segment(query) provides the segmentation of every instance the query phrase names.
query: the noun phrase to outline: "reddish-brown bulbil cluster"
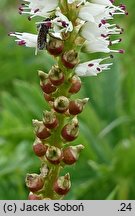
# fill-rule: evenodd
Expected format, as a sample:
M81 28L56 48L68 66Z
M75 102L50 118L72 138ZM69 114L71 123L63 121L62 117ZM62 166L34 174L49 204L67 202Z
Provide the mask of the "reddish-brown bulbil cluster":
M55 56L59 56L61 63L52 67L48 74L40 70L38 73L40 80L40 85L44 95L44 97L50 108L50 111L45 110L43 113L43 117L42 121L33 120L33 124L35 132L36 139L33 145L33 150L36 155L40 158L42 162L42 166L40 170L40 174L28 174L26 177L26 184L30 191L29 198L31 200L50 199L54 199L66 195L70 189L71 185L69 172L63 176L59 176L59 171L66 165L71 165L75 164L79 157L80 152L84 148L83 145L69 146L70 142L74 140L78 137L79 131L79 124L77 116L79 114L82 112L84 107L88 100L87 98L83 99L70 99L71 95L76 93L80 90L81 86L81 81L79 77L73 73L68 74L68 70L73 69L78 62L77 52L73 50L64 51L64 46L63 42L57 39L51 38L47 45L47 49L49 53Z

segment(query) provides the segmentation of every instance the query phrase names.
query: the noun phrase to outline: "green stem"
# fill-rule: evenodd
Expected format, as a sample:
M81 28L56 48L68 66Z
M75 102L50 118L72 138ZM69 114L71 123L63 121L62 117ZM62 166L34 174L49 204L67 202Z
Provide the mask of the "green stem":
M47 197L51 199L56 199L56 197L54 193L53 186L54 182L57 178L60 171L60 166L58 165L51 165L50 173L49 174L48 178L48 182L45 186L45 190L44 194L46 198Z

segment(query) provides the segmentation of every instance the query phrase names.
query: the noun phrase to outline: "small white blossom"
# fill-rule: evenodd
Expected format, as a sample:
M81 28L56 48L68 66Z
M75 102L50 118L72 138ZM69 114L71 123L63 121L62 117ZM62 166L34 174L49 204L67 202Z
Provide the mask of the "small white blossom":
M122 30L115 25L111 25L107 23L104 24L100 26L95 23L90 22L86 22L82 27L80 33L82 37L86 39L85 43L84 44L82 49L83 51L92 53L97 52L103 52L107 53L112 52L121 52L118 50L111 50L108 46L121 42L121 38L113 41L111 41L109 36L113 34L120 34Z
M37 35L28 33L23 33L16 32L8 34L11 36L14 36L18 39L14 40L16 41L18 45L29 47L33 47L36 48L37 46Z
M87 2L86 3L85 5L81 7L79 14L79 18L85 21L89 21L98 23L99 24L101 20L104 20L113 19L113 16L116 14L123 14L127 13L125 11L125 7L122 5L118 7L115 6L111 4L111 6L107 6L102 4L99 4Z
M96 75L100 73L104 70L108 70L110 69L109 66L113 64L112 63L106 64L100 64L102 61L108 58L109 58L108 56L107 58L99 59L94 60L79 64L77 66L75 69L75 73L79 76L98 76Z
M91 38L90 40L85 42L82 48L82 51L85 52L93 53L97 52L101 52L108 53L112 51L107 47L109 46L109 42L105 39L103 38L99 38L91 37Z
M102 52L106 53L115 52L123 54L124 52L125 51L121 49L119 50L110 49L108 46L110 46L114 44L116 44L122 41L121 40L121 39L116 40L112 41L110 41L105 38L95 38L94 36L92 37L83 44L82 51L84 52L93 53L98 52Z
M55 16L56 14L56 18L53 19L48 21L36 22L36 24L46 23L46 24L50 25L50 32L55 33L67 32L71 32L73 30L73 26L71 21L69 21L67 17L60 12L58 11L56 11Z
M116 25L114 24L110 25L112 24L107 23L99 25L95 24L97 23L90 22L86 22L82 27L80 32L81 36L82 36L86 39L89 40L91 37L91 35L97 38L98 37L109 38L107 37L114 34L118 35L116 34L120 34L122 33L122 29Z
M46 17L54 10L55 10L58 5L58 0L48 0L50 1L42 0L24 0L30 3L28 4L22 4L21 8L20 6L19 8L20 14L28 14L30 15L30 19L36 16Z
M79 16L78 14L79 18L80 18L85 21L97 22L96 21L96 17L101 14L105 13L105 6L96 4L91 4L93 3L85 2L87 3L83 6L81 8L79 12Z
M114 14L126 14L126 9L124 5L117 6L117 7L113 5L113 0L93 0L90 2L86 2L86 4L80 8L79 17L80 18L86 22L82 25L80 32L80 34L85 40L85 41L82 47L82 51L85 52L95 53L96 52L105 52L103 53L115 52L124 53L124 50L116 50L110 49L109 45L110 46L117 43L121 42L121 38L113 41L111 40L110 36L113 35L121 34L124 30L117 25L115 24L110 24L106 21L113 18Z
M115 0L91 0L92 3L101 4L102 5L111 6L114 1Z
M72 22L68 20L68 18L60 12L58 11L57 10L55 14L56 16L57 17L53 20L52 21L53 25L54 23L54 32L72 32L73 28Z

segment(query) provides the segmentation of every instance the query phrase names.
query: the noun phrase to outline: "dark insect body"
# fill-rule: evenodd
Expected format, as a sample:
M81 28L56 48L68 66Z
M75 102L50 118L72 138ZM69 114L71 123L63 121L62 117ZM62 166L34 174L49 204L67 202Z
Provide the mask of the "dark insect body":
M39 30L37 41L37 48L40 50L44 50L42 49L46 48L47 38L48 32L49 34L49 30L51 27L49 22L48 23L42 23L38 25L38 32ZM49 17L48 19L44 20L45 22L48 21L50 21Z

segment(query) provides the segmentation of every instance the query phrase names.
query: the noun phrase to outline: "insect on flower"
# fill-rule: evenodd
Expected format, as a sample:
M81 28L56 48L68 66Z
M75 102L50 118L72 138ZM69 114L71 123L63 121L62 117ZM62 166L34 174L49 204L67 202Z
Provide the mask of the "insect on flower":
M51 25L50 18L48 18L42 22L41 23L37 25L38 30L37 45L37 49L40 50L44 50L42 49L46 48L47 40L47 35L49 34L49 30L51 27Z

